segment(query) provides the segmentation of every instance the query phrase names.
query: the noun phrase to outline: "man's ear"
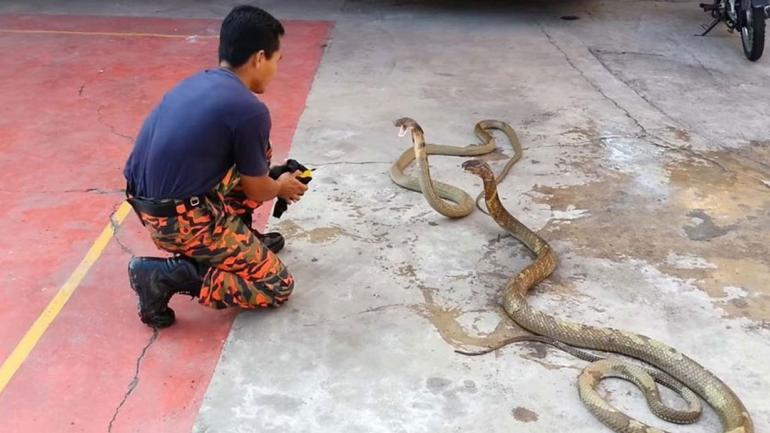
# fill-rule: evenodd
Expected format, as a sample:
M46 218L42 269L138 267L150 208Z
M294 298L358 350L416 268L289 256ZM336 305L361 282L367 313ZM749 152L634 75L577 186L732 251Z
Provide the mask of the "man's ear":
M257 52L252 56L253 65L256 69L257 68L261 67L266 60L265 51L261 50Z

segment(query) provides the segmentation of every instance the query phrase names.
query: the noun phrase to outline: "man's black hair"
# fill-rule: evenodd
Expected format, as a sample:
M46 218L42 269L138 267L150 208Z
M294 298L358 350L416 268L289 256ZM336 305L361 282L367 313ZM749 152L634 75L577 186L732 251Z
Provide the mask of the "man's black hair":
M219 61L225 60L233 67L238 67L242 65L256 52L263 50L269 60L280 47L279 38L285 34L284 28L280 22L269 13L255 6L242 5L234 8L224 19L220 31L219 54Z

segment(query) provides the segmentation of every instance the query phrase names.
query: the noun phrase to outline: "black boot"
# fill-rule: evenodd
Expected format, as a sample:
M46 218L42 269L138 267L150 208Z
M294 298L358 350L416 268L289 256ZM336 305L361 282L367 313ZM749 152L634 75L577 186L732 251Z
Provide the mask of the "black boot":
M275 254L282 250L285 245L285 239L279 232L271 232L263 234L252 227L252 213L248 212L245 214L240 216L243 222L265 246L267 248Z
M285 239L280 233L276 232L271 232L263 234L259 233L256 229L251 229L255 235L265 246L267 248L275 254L277 254L285 245Z
M175 320L174 310L167 306L170 299L176 292L198 297L202 283L201 270L193 260L180 256L170 258L140 257L131 259L128 267L130 284L139 299L139 315L142 322L153 328L164 328L172 325Z

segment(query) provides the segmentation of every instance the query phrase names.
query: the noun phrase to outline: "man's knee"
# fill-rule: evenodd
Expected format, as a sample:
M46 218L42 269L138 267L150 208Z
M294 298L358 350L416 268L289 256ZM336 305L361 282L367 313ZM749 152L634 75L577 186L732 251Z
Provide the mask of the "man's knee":
M293 292L295 284L294 278L285 267L282 272L277 275L277 283L274 289L274 305L278 306L287 301Z
M257 308L279 307L288 300L292 293L295 285L293 277L283 266L280 272L274 274L269 277L258 282L254 282L246 283L241 286L241 295L239 298L245 302L240 303L242 308L252 309Z

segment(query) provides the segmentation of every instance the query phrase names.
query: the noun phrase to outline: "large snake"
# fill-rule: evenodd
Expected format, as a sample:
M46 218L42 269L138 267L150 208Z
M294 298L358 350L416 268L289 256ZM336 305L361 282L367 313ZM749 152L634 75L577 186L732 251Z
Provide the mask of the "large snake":
M589 411L601 422L614 431L624 433L663 433L659 429L649 426L630 417L619 411L603 399L596 390L599 382L608 377L615 377L633 382L642 390L653 413L665 420L677 423L693 423L700 416L700 403L693 391L711 406L720 418L724 433L754 433L753 424L747 409L733 391L721 380L698 363L672 347L643 335L612 328L598 327L562 320L535 309L527 302L526 296L529 290L551 275L557 265L556 254L548 243L514 217L503 207L497 192L498 180L486 162L471 159L461 164L465 170L480 177L483 182L486 206L495 222L527 247L536 257L534 261L511 278L504 288L502 305L508 316L520 326L537 335L515 337L479 354L486 353L517 341L538 341L554 345L574 355L592 362L580 373L578 380L579 395ZM674 390L687 401L689 408L681 411L665 406L660 399L656 381ZM396 126L411 130L418 161L427 157L426 152L419 152L417 148L423 131L413 119L398 119ZM620 359L605 359L582 351L577 348L616 353L640 360L660 370L639 366ZM421 179L421 184L430 185L430 178ZM422 170L422 177L430 176L427 170Z
M474 201L466 192L461 189L445 183L432 180L429 167L427 155L470 156L478 156L490 153L496 149L496 143L494 137L488 132L494 129L502 131L510 141L515 154L508 161L495 180L499 183L504 179L514 164L521 158L522 152L521 145L515 132L509 124L496 120L482 120L475 125L474 132L482 143L464 147L430 144L426 143L422 129L415 121L409 118L403 118L395 121L396 126L402 127L402 136L406 131L406 125L410 125L414 144L406 149L392 165L390 171L390 176L393 182L405 188L418 192L422 192L429 205L441 214L449 218L460 218L468 215L473 211ZM404 171L415 159L419 169L420 177L407 176ZM483 197L483 192L476 197L476 205L481 211L487 213L480 207L479 202Z

